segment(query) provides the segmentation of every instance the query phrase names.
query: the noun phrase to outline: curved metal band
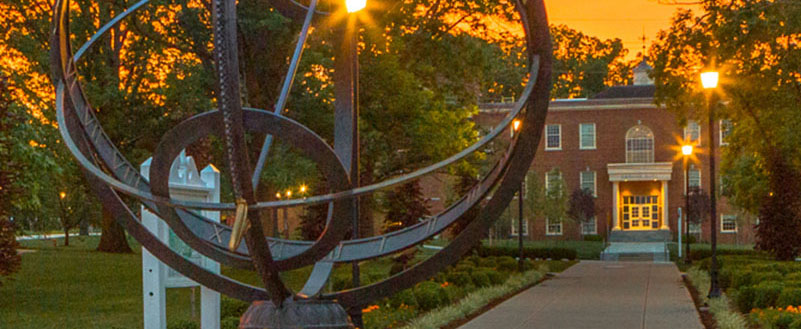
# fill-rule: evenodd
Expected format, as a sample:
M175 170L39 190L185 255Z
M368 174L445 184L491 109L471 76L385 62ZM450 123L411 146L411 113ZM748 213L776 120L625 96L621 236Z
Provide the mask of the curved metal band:
M354 289L326 295L322 298L337 299L344 307L353 308L363 306L389 295L412 286L421 280L430 277L456 261L472 247L471 242L479 240L510 202L524 178L534 158L542 133L548 108L551 83L552 50L545 9L542 0L528 0L525 6L518 0L516 3L522 19L534 18L533 23L526 32L529 57L533 59L538 56L540 69L534 92L535 97L528 105L522 130L510 151L504 158L502 167L507 168L497 189L488 203L481 211L479 218L471 223L445 248L428 259L386 280Z
M351 184L343 165L328 144L319 136L304 126L290 119L268 111L244 110L243 115L245 131L249 132L293 137L285 139L288 144L300 150L317 164L325 177L331 190L350 188ZM186 120L169 131L162 139L154 154L150 175L154 194L169 197L169 172L173 159L184 149L196 141L209 135L222 133L219 123L222 113L214 111L200 114ZM334 203L334 210L332 220L328 222L322 234L318 240L302 249L284 250L278 246L271 246L271 250L280 251L281 259L276 258L274 264L280 270L288 270L309 265L324 257L336 247L349 231L349 224L353 203L349 200L341 200ZM169 215L166 219L170 227L191 247L211 258L220 261L225 260L226 255L219 250L197 236L184 224L193 219L185 218L171 208L157 205L160 213Z
M461 211L453 212L453 208L464 209L464 200L460 200L457 204L435 217L415 226L385 235L356 240L344 241L339 249L331 257L339 262L368 259L392 253L406 248L408 242L419 242L443 230L459 216ZM104 151L98 152L103 159L112 158L110 162L106 161L107 166L118 169L114 172L119 176L138 183L141 192L149 189L146 182L138 176L138 172L125 162L116 165L114 161L124 161L121 155L106 138L93 114L87 105L75 106L83 109L86 132L99 138L93 138L96 147ZM220 231L226 238L231 228L213 222L187 211L180 211L181 217L197 236L208 237L209 242L231 258L210 257L227 265L242 268L252 268L249 258L234 254L228 254L220 238ZM279 260L299 254L310 247L312 242L270 239L271 250ZM488 142L498 135L513 119L528 100L535 80L537 66L532 66L531 77L521 98L516 105L516 107L490 135L484 137L483 141ZM480 142L448 159L426 169L432 172L440 166L457 161L485 144ZM104 178L105 174L78 153L74 152L80 163L87 167L92 174L107 182ZM408 175L396 178L393 184L384 184L385 187L403 183ZM78 88L73 100L84 100ZM152 204L148 204L149 209L157 208ZM246 250L242 248L239 253L244 254ZM424 172L415 172L420 175L428 174ZM168 198L157 197L163 201ZM77 86L77 81L71 85ZM69 61L64 61L69 65Z

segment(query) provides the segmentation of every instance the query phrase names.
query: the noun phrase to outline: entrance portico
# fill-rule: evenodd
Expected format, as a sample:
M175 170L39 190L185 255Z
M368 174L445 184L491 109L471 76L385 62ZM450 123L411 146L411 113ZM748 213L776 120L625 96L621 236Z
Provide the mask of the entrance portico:
M672 163L666 162L662 163L631 163L607 164L609 178L613 189L612 221L613 231L640 231L669 230L668 201L668 186L672 173Z

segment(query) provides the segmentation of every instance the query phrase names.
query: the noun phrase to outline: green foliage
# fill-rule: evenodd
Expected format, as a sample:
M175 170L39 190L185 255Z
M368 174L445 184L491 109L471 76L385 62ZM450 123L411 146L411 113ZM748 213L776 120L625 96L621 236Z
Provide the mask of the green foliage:
M412 289L406 289L399 292L392 296L389 300L389 305L394 308L398 308L402 305L405 305L414 307L418 306L418 302Z
M797 306L801 306L801 288L784 288L780 294L776 302L776 307Z
M507 280L509 276L508 272L503 272L491 270L490 271L486 271L486 273L491 285L497 285L502 284Z
M490 286L491 284L490 277L489 279L488 272L490 271L483 269L477 269L471 273L471 279L473 283L475 286L480 288Z
M238 329L239 327L240 321L240 317L235 317L231 316L233 317L223 317L221 320L220 325L220 329Z
M436 308L449 302L448 299L447 294L441 286L435 282L431 281L425 281L418 284L414 287L414 295L419 307L423 311L428 311Z
M480 258L477 264L478 267L483 267L492 268L496 267L496 258L497 257L492 256L488 257Z
M167 328L170 329L200 329L200 325L197 322L189 320L180 320L182 321L177 321L168 323Z
M534 259L552 259L559 260L564 259L573 260L577 258L577 252L575 249L552 247L554 248L538 248L524 247L523 252L524 257ZM519 250L515 247L495 247L483 246L478 249L478 255L483 257L496 256L504 256L515 257L519 256Z
M497 265L497 269L501 271L505 271L509 272L516 271L517 269L518 264L517 260L512 257L508 256L502 256L498 258Z
M248 309L249 305L248 303L235 299L223 296L221 298L220 309L221 318L226 318L233 317L239 319L245 312Z
M386 216L384 232L390 232L414 225L430 214L426 197L423 195L419 181L416 181L402 185L389 193L386 200L388 211Z
M21 258L16 251L19 245L16 240L15 230L12 224L7 220L1 217L0 218L0 277L9 276L19 270L21 263ZM2 284L2 280L0 280L0 287Z
M585 235L582 237L583 241L598 242L602 242L603 240L603 236L595 234L590 234L592 235Z
M455 271L449 272L446 276L446 281L454 285L461 287L465 287L469 285L473 285L473 283L469 272L461 271Z
M571 193L568 206L567 215L573 220L578 223L584 223L595 219L596 213L595 197L593 195L592 191L584 189L576 189Z

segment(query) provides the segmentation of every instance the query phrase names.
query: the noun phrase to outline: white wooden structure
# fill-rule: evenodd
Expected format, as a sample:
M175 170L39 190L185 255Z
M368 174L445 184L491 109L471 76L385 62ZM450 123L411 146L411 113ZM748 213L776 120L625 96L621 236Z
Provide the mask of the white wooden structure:
M143 247L142 249L143 290L144 312L144 329L166 329L166 288L181 288L199 286L199 284L183 276L160 261ZM220 202L220 172L211 164L198 173L193 157L187 157L184 151L172 163L169 179L171 198L195 201ZM219 273L220 265L196 252L180 240L159 217L142 207L141 214L142 223L146 227L174 250L196 263L213 272ZM220 329L220 294L201 285L201 329ZM140 167L142 176L148 180L152 158L148 158ZM202 211L204 217L220 222L220 213L213 211Z

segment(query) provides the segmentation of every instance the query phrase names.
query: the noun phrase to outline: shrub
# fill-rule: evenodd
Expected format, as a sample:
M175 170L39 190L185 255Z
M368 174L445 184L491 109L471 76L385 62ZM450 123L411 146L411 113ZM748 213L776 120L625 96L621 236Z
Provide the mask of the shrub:
M221 320L220 327L220 329L238 329L239 327L240 322L240 318L238 317L226 317Z
M475 268L475 266L464 264L459 264L454 268L454 272L461 272L472 273Z
M736 295L736 304L739 311L746 314L751 311L755 294L755 286L743 286L738 289Z
M783 288L782 283L772 282L767 282L753 287L754 289L754 295L753 300L751 306L753 308L766 308L771 307L776 305L776 302Z
M801 288L786 288L782 290L776 302L776 307L796 306L801 305Z
M497 263L497 269L501 271L509 271L507 272L515 271L517 270L518 264L517 260L509 256L503 256L498 258Z
M558 259L566 259L573 260L577 258L577 251L574 249L552 247L554 248L535 248L527 247L523 249L523 255L525 258ZM502 256L519 257L519 250L515 247L496 247L482 246L477 249L478 255L483 257L496 256Z
M744 286L751 285L752 281L752 277L753 273L749 270L745 270L741 271L733 271L731 280L730 287L734 289L738 289Z
M394 261L390 269L389 275L391 276L401 272L406 268L403 267L405 267L403 263L395 262Z
M444 289L448 302L454 302L459 300L465 296L466 292L461 288L455 285L450 284L446 286L445 285Z
M477 264L480 267L494 268L498 265L496 265L496 261L497 257L491 256L492 257L480 258Z
M801 272L793 272L795 273L790 273L785 276L785 280L788 281L801 281Z
M584 241L599 242L603 241L603 237L599 235L584 235L583 238Z
M412 289L406 289L399 292L392 296L389 300L389 305L393 308L398 308L402 305L412 306L417 308L418 304Z
M476 287L486 287L491 285L491 282L488 275L489 271L485 270L476 270L471 274L471 278L473 283Z
M238 319L243 315L248 308L249 304L245 302L235 299L223 296L222 295L220 302L220 310L221 318L234 317Z
M717 248L717 255L720 262L722 256L763 256L764 252L759 251L750 249L725 249ZM695 260L699 260L711 257L712 255L711 249L693 249L690 253L691 259Z
M784 279L782 274L778 272L756 272L753 276L752 283L757 284L761 284L766 282L775 281L783 281L783 278Z
M487 271L486 273L488 277L491 284L492 285L499 285L504 283L508 278L508 274L502 272L496 271Z
M456 286L463 287L473 284L470 274L468 272L458 271L449 273L446 277L446 281L451 283Z
M414 295L420 309L426 311L434 309L441 305L447 304L448 302L446 293L440 285L432 281L425 281L418 284L414 289Z
M335 291L339 291L353 288L353 284L352 279L350 276L332 276L330 280L334 280L332 282L332 289Z

